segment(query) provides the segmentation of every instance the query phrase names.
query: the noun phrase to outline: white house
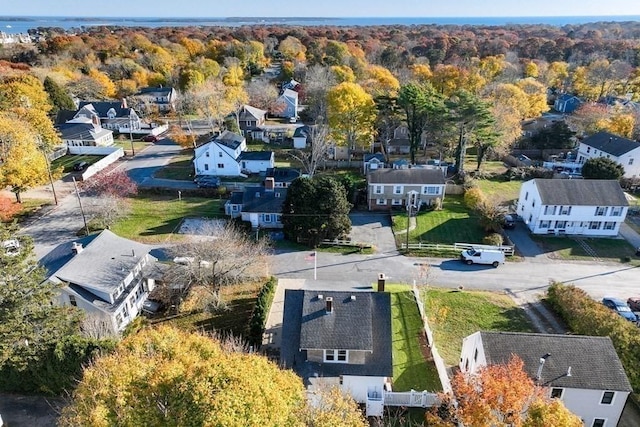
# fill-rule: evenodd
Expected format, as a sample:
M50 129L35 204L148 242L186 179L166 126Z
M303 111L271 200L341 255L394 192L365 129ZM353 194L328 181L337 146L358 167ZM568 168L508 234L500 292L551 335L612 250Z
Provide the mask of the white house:
M487 365L507 363L513 354L523 360L525 372L539 385L547 388L550 397L559 398L570 411L582 418L585 426L592 427L613 427L617 425L629 394L632 388L609 337L602 337L505 332L492 332L480 331L465 337L463 341L459 368L464 372L473 373Z
M624 222L628 208L628 202L618 182L614 180L534 179L522 184L517 205L517 213L524 221L533 234L558 234L596 236L617 236L620 226Z
M59 131L64 144L68 147L73 147L82 146L86 147L103 146L111 146L114 142L112 130L101 128L98 116L92 119L84 117L79 117L57 126L57 130Z
M120 237L108 230L104 230L100 234L87 237L78 241L62 245L44 257L41 263L48 271L48 281L62 285L57 304L75 306L102 321L107 328L114 332L121 332L141 312L143 304L150 292L154 289L156 272L154 268L157 259L149 254L151 247Z
M195 149L194 161L194 166L196 175L235 176L241 176L241 167L237 160L241 153L247 149L245 137L226 130L209 142Z
M383 153L368 153L363 156L363 173L366 175L370 171L381 169L385 168L385 159Z
M283 228L282 219L282 206L287 193L287 189L283 187L276 188L274 178L272 177L266 177L264 187L247 187L242 191L233 192L230 198L225 204L225 213L233 218L241 218L242 220L250 223L252 228L271 229L279 229Z
M142 125L142 121L133 108L128 107L126 99L116 102L104 102L100 101L88 102L80 102L78 111L75 113L74 118L83 117L91 119L97 116L101 127L120 133L140 133Z
M640 176L640 142L635 141L628 139L606 132L599 132L585 139L579 144L577 159L578 163L583 164L589 159L599 157L606 157L622 165L625 171L624 177L633 178Z
M285 294L280 361L283 366L294 370L303 380L310 392L325 385L338 386L360 403L366 403L369 397L381 397L388 388L393 372L391 337L391 311L389 294L382 292L349 292L298 290L286 289Z
M273 168L275 163L274 152L272 151L243 151L240 155L237 160L240 164L241 170L244 173L248 173L253 174L266 172L268 169Z

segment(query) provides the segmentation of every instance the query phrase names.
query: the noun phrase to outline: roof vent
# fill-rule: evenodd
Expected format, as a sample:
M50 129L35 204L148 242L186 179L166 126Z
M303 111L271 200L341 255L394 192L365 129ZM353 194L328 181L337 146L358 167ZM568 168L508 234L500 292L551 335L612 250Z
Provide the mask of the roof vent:
M351 295L350 298L351 301L355 301L356 300L356 296L355 295Z
M331 297L327 297L326 300L326 313L332 313L333 311L333 298Z
M323 300L323 294L318 294L317 298L319 299L317 300Z

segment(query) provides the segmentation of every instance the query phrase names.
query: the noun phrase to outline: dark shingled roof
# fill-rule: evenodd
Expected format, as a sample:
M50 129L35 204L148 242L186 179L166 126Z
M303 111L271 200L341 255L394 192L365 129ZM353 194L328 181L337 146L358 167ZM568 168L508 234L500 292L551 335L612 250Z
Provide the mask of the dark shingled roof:
M114 110L116 118L121 117L126 117L128 118L131 112L131 107L123 108L122 101L113 102L101 101L82 101L79 103L79 107L78 111L86 106L91 105L98 114L100 118L106 118L109 110L112 109Z
M628 206L628 202L617 180L580 180L558 179L535 179L535 184L540 194L543 205L563 205L586 206Z
M384 162L385 160L384 155L381 153L368 153L363 156L363 161L366 162L370 161L375 158L376 159L381 162Z
M244 160L247 161L267 161L271 159L274 155L273 151L243 151L240 155L237 160L240 161Z
M582 143L583 143L596 149L615 156L620 156L640 147L640 143L636 141L631 140L603 131L604 132L599 132L583 140Z
M267 213L282 213L282 205L286 196L287 188L277 188L272 191L268 191L263 187L248 187L242 194L242 212Z
M135 95L149 95L168 96L172 91L173 93L173 88L171 87L144 87L146 88L141 88L137 94Z
M225 146L234 150L240 146L244 140L244 137L231 131L225 130L218 136L213 139L213 141Z
M444 184L444 177L441 169L413 168L411 169L380 169L373 171L368 174L368 184Z
M308 385L310 377L336 377L342 375L380 376L393 376L391 337L391 314L390 297L388 293L318 291L292 290L286 289L285 295L281 350L280 360L285 367L293 369ZM373 352L365 354L365 364L327 363L315 363L306 360L306 351L301 348L310 346L327 345L326 349L350 349L370 347ZM325 314L326 297L333 297L334 313ZM323 295L323 301L318 300L318 293ZM351 301L350 296L355 295L357 300Z
M487 364L499 364L507 362L513 353L523 360L527 374L532 378L536 378L540 358L547 353L551 354L544 364L540 383L547 386L602 390L611 390L631 392L632 388L609 337L503 332L485 332L481 333ZM565 375L571 366L571 377Z
M275 182L291 182L302 175L299 169L291 168L283 168L275 167L273 168L268 168L266 171L266 177L273 177Z
M244 192L240 191L235 191L231 193L231 197L229 199L229 203L237 205L242 204Z

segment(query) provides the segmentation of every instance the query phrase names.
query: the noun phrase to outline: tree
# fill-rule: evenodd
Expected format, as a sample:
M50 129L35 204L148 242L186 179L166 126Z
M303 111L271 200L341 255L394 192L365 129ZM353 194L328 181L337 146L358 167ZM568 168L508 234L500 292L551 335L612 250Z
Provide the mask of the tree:
M89 181L85 182L83 186L86 192L92 196L87 204L88 211L95 221L99 221L99 226L106 228L110 226L119 218L125 216L128 212L129 202L128 197L137 194L137 185L127 174L122 168L115 170L104 170L92 177Z
M528 102L528 107L525 112L525 117L539 117L544 112L548 111L549 107L547 103L547 93L546 95L547 88L541 83L530 77L517 81L516 85L526 94Z
M182 257L189 261L184 264L174 264L168 274L171 283L180 283L186 288L193 284L197 284L207 287L212 295L219 297L220 289L224 286L240 283L244 281L265 277L266 256L268 252L268 243L264 240L256 240L232 225L218 227L212 226L204 227L203 232L213 237L199 239L193 238L182 244L173 247L170 251L174 257Z
M313 178L299 178L293 181L287 192L282 210L283 214L282 219L285 234L290 241L303 241L315 248L323 239L334 239L349 233L351 228L351 222L348 215L351 206L348 202L346 189L333 177L317 175Z
M330 147L330 143L328 137L329 134L327 126L322 124L318 124L310 127L309 139L311 142L311 147L304 150L292 150L289 155L302 164L302 166L306 174L312 179L322 161L326 159L328 155L328 151Z
M579 417L569 411L563 404L561 400L557 399L553 399L549 402L539 399L532 403L528 411L528 418L523 422L523 427L545 427L549 426L566 427L580 427L584 425Z
M51 78L47 76L44 81L44 89L48 94L50 99L53 106L51 113L53 115L57 114L58 111L63 110L71 110L75 109L75 105L72 99L66 91Z
M431 410L426 417L428 424L444 427L457 425L456 422L475 427L514 426L536 426L539 420L546 420L548 425L574 427L581 420L564 408L561 401L556 399L552 402L544 398L545 392L541 387L537 386L524 370L524 364L519 357L513 355L507 363L490 365L481 368L473 374L460 371L456 373L451 383L455 404L451 396L445 397L442 405ZM568 424L554 424L552 416L560 415ZM551 410L545 410L544 405L552 405Z
M556 121L549 127L540 130L538 133L531 137L531 141L532 147L539 149L563 149L572 148L574 145L574 136L575 134L564 121Z
M306 406L304 388L301 381L293 372L281 370L265 357L224 349L221 343L203 335L181 331L170 327L148 328L123 340L112 354L100 358L85 370L83 378L73 395L73 403L63 411L61 426L88 425L99 426L120 425L124 426L155 425L177 426L184 425L268 426L302 425L300 419Z
M582 176L586 179L619 180L625 173L623 166L611 159L604 157L595 157L587 160L582 167Z
M295 37L291 36L287 36L286 38L281 41L278 47L278 50L281 54L285 60L295 61L299 61L304 62L306 59L305 53L307 49L301 41Z
M278 97L278 90L274 85L266 80L258 79L248 83L246 90L249 100L250 105L267 111L272 110Z
M351 149L354 149L357 143L362 144L367 146L372 143L374 134L373 126L376 118L375 108L375 104L372 97L358 84L345 82L338 85L329 90L327 97L328 107L328 119L331 135L337 144L341 145L345 145Z

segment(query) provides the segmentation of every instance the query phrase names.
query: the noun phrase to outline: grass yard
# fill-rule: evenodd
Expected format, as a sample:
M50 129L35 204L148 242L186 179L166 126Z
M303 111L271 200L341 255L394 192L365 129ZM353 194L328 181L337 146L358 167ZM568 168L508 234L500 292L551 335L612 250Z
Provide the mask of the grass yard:
M416 217L416 228L409 233L409 243L416 243L421 242L428 243L452 244L457 242L466 243L481 243L485 234L478 222L478 217L465 206L461 195L447 195L444 200L442 210L419 213ZM404 211L393 216L392 220L395 233L402 230L406 230L407 215ZM404 243L407 235L401 234L396 234L397 239Z
M182 329L192 331L211 331L215 330L225 333L229 332L236 336L246 336L253 310L257 300L257 296L264 282L251 283L224 287L221 292L226 308L212 313L206 311L189 314L164 321ZM198 297L193 294L192 297Z
M391 285L386 288L391 294L392 337L393 357L393 391L425 390L430 391L441 391L442 387L434 363L426 359L429 353L418 308L409 286L403 285Z
M635 260L635 248L624 239L604 238L581 238L590 248L594 250L598 258L606 261L617 262L629 262L630 259L633 265L640 265L640 260ZM537 244L542 247L543 251L555 258L567 260L587 260L591 261L595 258L588 254L576 240L567 237L545 236L531 235Z
M105 156L95 155L66 155L51 162L51 167L52 171L57 169L62 168L63 173L68 173L73 172L73 166L77 163L82 161L86 162L90 165L97 162Z
M517 201L522 181L505 181L481 179L475 181L478 186L489 200L496 204L503 205L509 205L516 201Z
M430 288L422 294L437 348L447 365L453 366L458 364L463 338L479 330L526 332L535 332L522 309L516 306L512 299L506 295L492 292L474 291L460 291L449 289Z
M182 197L182 201L173 196L140 194L130 199L131 205L131 210L130 214L116 222L111 228L113 232L122 237L148 243L157 243L174 237L173 233L184 217L201 217L212 218L224 216L220 209L223 205L224 200L199 197Z
M125 152L130 154L132 145L130 140L128 139L118 139L114 141L114 147L122 148ZM133 140L133 147L136 153L142 151L145 147L151 143L146 142L138 140Z
M193 180L194 175L193 156L193 150L183 150L181 154L172 158L172 160L166 165L154 173L155 178L169 179L189 181Z

